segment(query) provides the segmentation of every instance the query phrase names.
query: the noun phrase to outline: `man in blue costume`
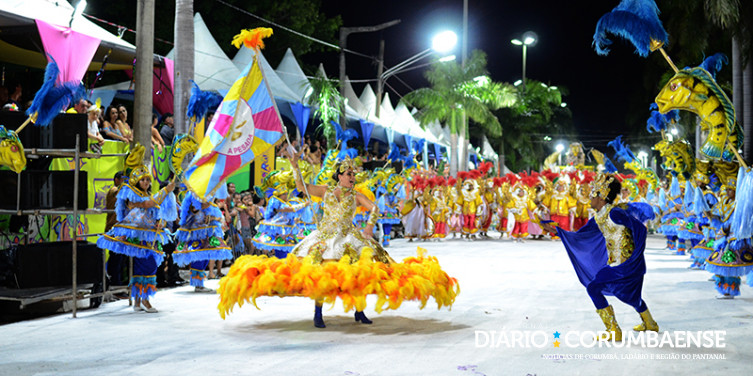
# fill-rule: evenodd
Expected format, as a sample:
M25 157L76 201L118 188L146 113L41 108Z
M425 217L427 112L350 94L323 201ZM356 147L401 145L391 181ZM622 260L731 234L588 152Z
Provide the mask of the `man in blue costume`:
M606 327L607 333L599 337L600 340L622 341L622 332L616 320L613 307L607 302L605 295L614 296L623 302L634 307L642 319L642 323L634 327L635 331L659 331L658 325L654 320L641 296L643 277L646 271L644 255L647 231L642 222L654 216L650 206L643 204L630 204L614 205L614 201L621 190L621 184L614 176L607 174L600 174L592 184L591 196L591 205L598 213L576 233L553 227L551 222L543 224L544 230L557 233L562 240L580 281L585 287Z

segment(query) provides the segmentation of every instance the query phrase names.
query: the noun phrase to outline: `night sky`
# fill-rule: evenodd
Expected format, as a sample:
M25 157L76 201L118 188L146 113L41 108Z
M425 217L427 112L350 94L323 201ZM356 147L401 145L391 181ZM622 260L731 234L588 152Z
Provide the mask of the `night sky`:
M645 120L649 114L648 107L655 93L646 93L641 84L641 68L647 64L662 64L657 59L642 59L633 53L634 48L621 40L615 43L609 56L598 56L591 46L595 25L600 17L617 5L620 1L574 2L542 0L525 1L469 0L468 52L479 48L488 54L488 68L493 80L512 83L522 77L522 49L509 42L529 30L538 33L538 43L528 50L526 77L550 84L568 88L570 95L563 98L572 112L575 125L580 137L587 145L606 149L606 142L637 127L645 127ZM322 11L330 15L341 14L346 27L369 26L401 18L401 23L382 32L385 42L385 64L390 67L429 47L432 35L444 29L453 29L461 39L463 0L439 1L392 0L360 2L326 0ZM347 73L351 79L374 79L377 67L364 57L347 55ZM380 32L365 34L350 34L347 47L368 55L377 55ZM639 90L646 101L632 111L644 111L639 123L627 124L626 117L629 109L625 98ZM423 69L398 75L413 89L429 85L422 75ZM336 77L338 73L337 53L314 55L315 59L325 58L325 68L330 76ZM388 83L403 95L412 90L392 77ZM644 131L633 142L653 143L655 138ZM364 84L356 83L354 87L359 95ZM394 92L389 92L395 105L398 100ZM456 53L459 59L461 49L458 45Z

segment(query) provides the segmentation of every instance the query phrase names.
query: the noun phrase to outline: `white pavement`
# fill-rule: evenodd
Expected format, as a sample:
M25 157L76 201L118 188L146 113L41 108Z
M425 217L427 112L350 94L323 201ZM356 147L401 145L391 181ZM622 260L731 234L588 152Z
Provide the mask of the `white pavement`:
M629 348L582 347L579 335L583 334L583 345L591 346L589 331L604 329L560 242L532 241L521 244L496 240L474 241L449 240L442 243L409 243L398 239L388 250L396 260L414 254L418 244L437 256L444 270L458 279L462 290L451 310L437 311L432 301L421 311L416 302L407 302L398 310L377 314L370 308L365 311L374 325L355 324L352 313L344 313L339 303L332 309L325 308L326 330L312 327L313 301L303 298L259 298L260 311L249 305L237 309L224 321L218 316L216 295L196 294L189 286L159 291L153 301L158 314L134 313L125 300L104 304L98 309L80 311L77 320L66 314L0 326L0 375L414 375L618 375L622 374L669 375L682 373L740 375L752 375L753 289L744 284L741 297L733 300L718 300L708 272L688 270L688 257L671 255L663 248L664 238L650 237L646 253L647 265L643 296L664 333L683 347L633 345ZM721 330L721 342L710 347L686 346L685 331ZM608 296L625 334L641 320L632 308ZM561 333L559 349L554 347L554 332ZM515 341L515 335L529 335L529 340ZM216 287L217 281L208 281L208 287Z

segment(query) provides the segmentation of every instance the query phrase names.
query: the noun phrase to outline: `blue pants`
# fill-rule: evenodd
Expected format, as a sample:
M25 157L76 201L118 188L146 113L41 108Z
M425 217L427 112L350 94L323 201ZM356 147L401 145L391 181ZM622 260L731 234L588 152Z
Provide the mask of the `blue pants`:
M134 257L134 274L130 282L131 292L131 296L134 298L139 298L147 300L156 293L156 273L158 266L154 258L150 256L151 257L139 258Z
M204 287L204 281L206 277L206 269L209 263L209 260L202 260L200 261L195 261L190 264L191 277L190 284L191 286L200 287Z

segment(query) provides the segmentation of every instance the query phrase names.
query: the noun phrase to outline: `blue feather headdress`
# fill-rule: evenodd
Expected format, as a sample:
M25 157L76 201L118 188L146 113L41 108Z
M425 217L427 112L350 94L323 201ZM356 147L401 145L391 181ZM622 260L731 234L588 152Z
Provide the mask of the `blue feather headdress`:
M395 163L399 161L402 161L402 157L400 152L400 148L395 144L393 143L389 145L391 149L389 154L387 158L392 162Z
M717 53L715 54L704 59L704 60L699 67L704 69L711 74L711 76L716 80L716 74L729 62L727 56L722 53Z
M353 148L348 148L347 142L358 137L357 132L353 129L343 130L341 126L337 122L331 121L331 122L335 129L336 133L336 137L337 141L341 143L341 150L337 156L337 160L348 158L355 159L358 155L358 151Z
M660 132L667 129L668 126L674 122L678 122L680 118L680 111L676 109L669 111L665 114L661 114L658 110L658 106L656 103L652 103L650 107L651 113L647 122L647 126L646 128L649 133Z
M422 139L412 141L413 152L419 154L423 152L426 140L422 138Z
M615 156L618 161L630 163L636 160L635 156L628 145L623 143L621 139L622 135L616 137L613 141L611 141L606 145L612 147L615 151Z
M195 118L197 121L203 118L211 111L216 110L222 101L223 97L219 94L211 91L202 91L193 79L188 81L192 83L191 96L187 108L187 114L188 118Z
M610 159L606 156L604 156L604 164L605 172L610 173L618 173L618 170Z
M79 82L67 82L60 84L56 84L60 71L58 66L53 58L48 55L50 61L46 67L44 83L36 93L31 106L27 109L26 114L30 116L36 115L35 125L45 126L51 123L54 118L62 111L71 104L85 97L85 87Z
M593 38L593 45L598 55L607 55L612 42L606 34L612 34L628 40L635 46L637 54L643 57L647 57L649 53L655 49L651 46L657 41L663 44L668 43L668 35L658 17L659 10L654 0L623 0L619 5L599 19Z

